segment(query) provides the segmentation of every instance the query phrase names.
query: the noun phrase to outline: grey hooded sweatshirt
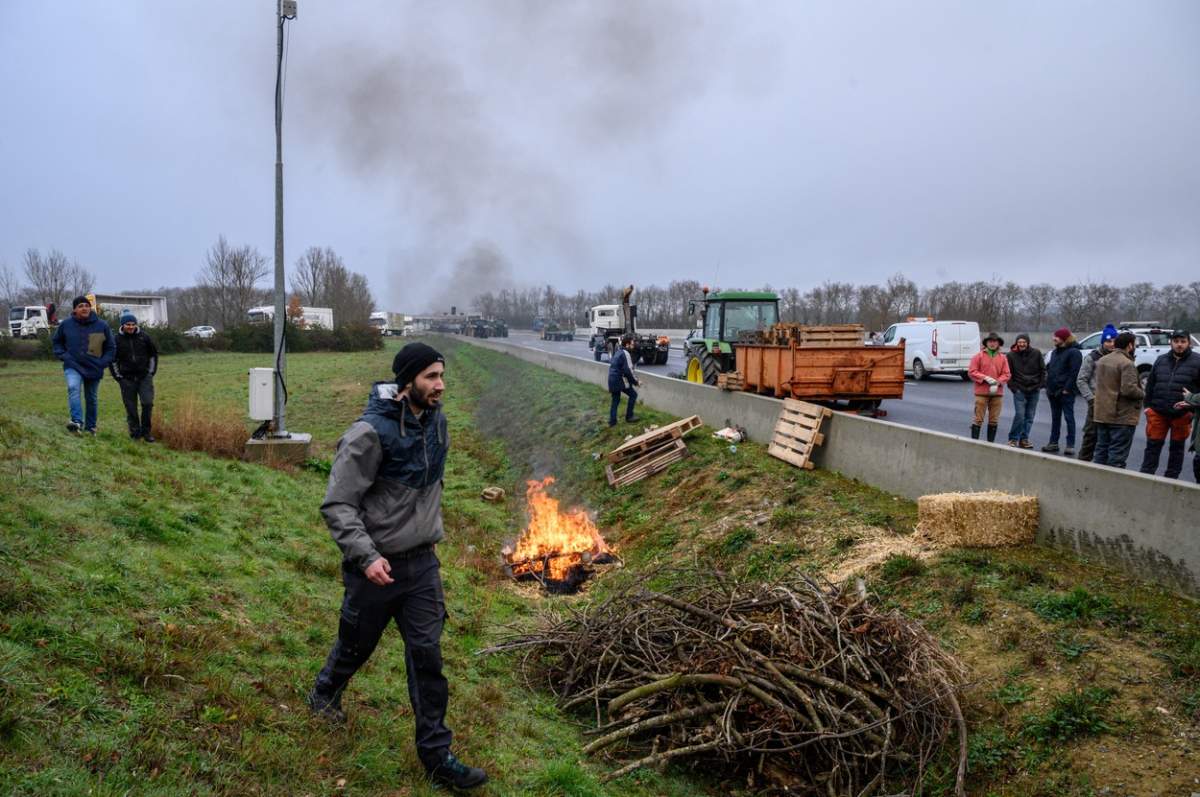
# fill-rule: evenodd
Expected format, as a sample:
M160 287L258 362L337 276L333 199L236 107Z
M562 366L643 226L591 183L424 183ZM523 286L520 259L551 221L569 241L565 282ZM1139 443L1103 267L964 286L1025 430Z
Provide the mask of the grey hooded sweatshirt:
M395 401L396 384L375 383L365 413L339 439L321 512L346 561L361 570L382 556L398 554L419 546L441 541L444 535L441 508L442 483L445 459L449 446L446 418L437 408L424 411L418 419L406 400Z

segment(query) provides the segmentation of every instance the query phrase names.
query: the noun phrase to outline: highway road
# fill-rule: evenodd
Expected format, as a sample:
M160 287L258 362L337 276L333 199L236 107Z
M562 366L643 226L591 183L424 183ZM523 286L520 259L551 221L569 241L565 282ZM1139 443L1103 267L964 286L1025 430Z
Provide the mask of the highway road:
M973 413L973 385L957 376L935 376L920 382L907 379L904 399L885 401L881 408L888 413L883 420L909 426L968 437ZM581 330L573 342L545 342L532 332L514 331L509 338L496 341L519 346L554 352L590 360L592 355L587 346L587 332ZM1050 409L1043 392L1030 438L1037 449L1049 441ZM680 343L673 338L670 358L665 366L638 366L639 370L666 376L683 372L685 364ZM1127 465L1132 471L1140 467L1146 442L1143 423L1137 429ZM1012 400L1006 394L997 442L1003 445L1007 440L1007 432L1013 416ZM1077 422L1077 448L1081 441L1083 423L1087 410L1086 402L1077 397L1075 411ZM1192 453L1188 453L1182 477L1190 479ZM1166 452L1164 448L1157 471L1161 475L1166 463ZM1065 446L1065 424L1059 445Z

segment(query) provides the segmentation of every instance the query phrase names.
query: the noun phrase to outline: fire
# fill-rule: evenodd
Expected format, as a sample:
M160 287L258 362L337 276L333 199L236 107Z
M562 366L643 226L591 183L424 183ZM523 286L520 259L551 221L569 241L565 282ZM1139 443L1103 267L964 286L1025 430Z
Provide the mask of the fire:
M566 581L571 569L611 551L584 510L561 511L559 501L546 493L546 489L556 480L550 476L540 481L531 480L527 482L526 496L530 519L528 524L514 546L506 546L503 551L506 561L510 563L513 576L532 575L555 581Z

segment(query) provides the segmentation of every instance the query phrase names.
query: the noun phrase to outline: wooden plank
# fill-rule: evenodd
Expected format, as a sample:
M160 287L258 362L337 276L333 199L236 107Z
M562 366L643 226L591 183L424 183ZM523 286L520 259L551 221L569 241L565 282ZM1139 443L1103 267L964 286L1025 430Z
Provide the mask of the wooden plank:
M681 441L677 441L678 445L655 457L645 459L625 468L621 473L616 472L610 466L607 470L610 486L619 487L634 483L663 470L686 456L686 445Z
M699 416L694 415L641 434L625 442L606 455L607 461L615 461L627 458L630 452L645 450L649 444L658 438L680 437L703 424Z
M824 416L812 416L783 409L780 414L780 419L799 426L814 427L819 427L823 420Z
M792 451L776 445L771 445L768 449L768 454L777 458L804 469L813 469L813 465L807 458Z
M609 465L605 472L610 476L610 483L619 482L627 477L640 471L664 458L679 454L686 450L686 444L681 440L677 439L633 461L614 466Z
M824 443L824 435L820 433L820 427L825 417L832 414L828 408L792 399L785 399L768 448L768 454L801 468L810 470L813 466L809 458L814 447Z

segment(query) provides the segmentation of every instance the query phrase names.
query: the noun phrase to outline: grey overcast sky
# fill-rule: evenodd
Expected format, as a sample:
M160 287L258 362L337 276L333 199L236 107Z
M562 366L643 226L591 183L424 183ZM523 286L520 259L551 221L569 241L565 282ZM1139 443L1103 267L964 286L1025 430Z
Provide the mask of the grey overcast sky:
M381 308L412 311L508 284L553 284L563 290L691 278L722 285L811 287L828 279L873 283L900 271L923 285L953 279L1077 282L1186 281L1200 276L1200 1L808 2L753 0L504 0L451 2L299 0L299 19L290 23L284 127L287 264L310 245L331 246L370 280ZM102 291L191 284L217 235L273 253L273 106L275 39L273 0L59 2L0 0L0 262L18 268L26 247L59 248L97 274Z

